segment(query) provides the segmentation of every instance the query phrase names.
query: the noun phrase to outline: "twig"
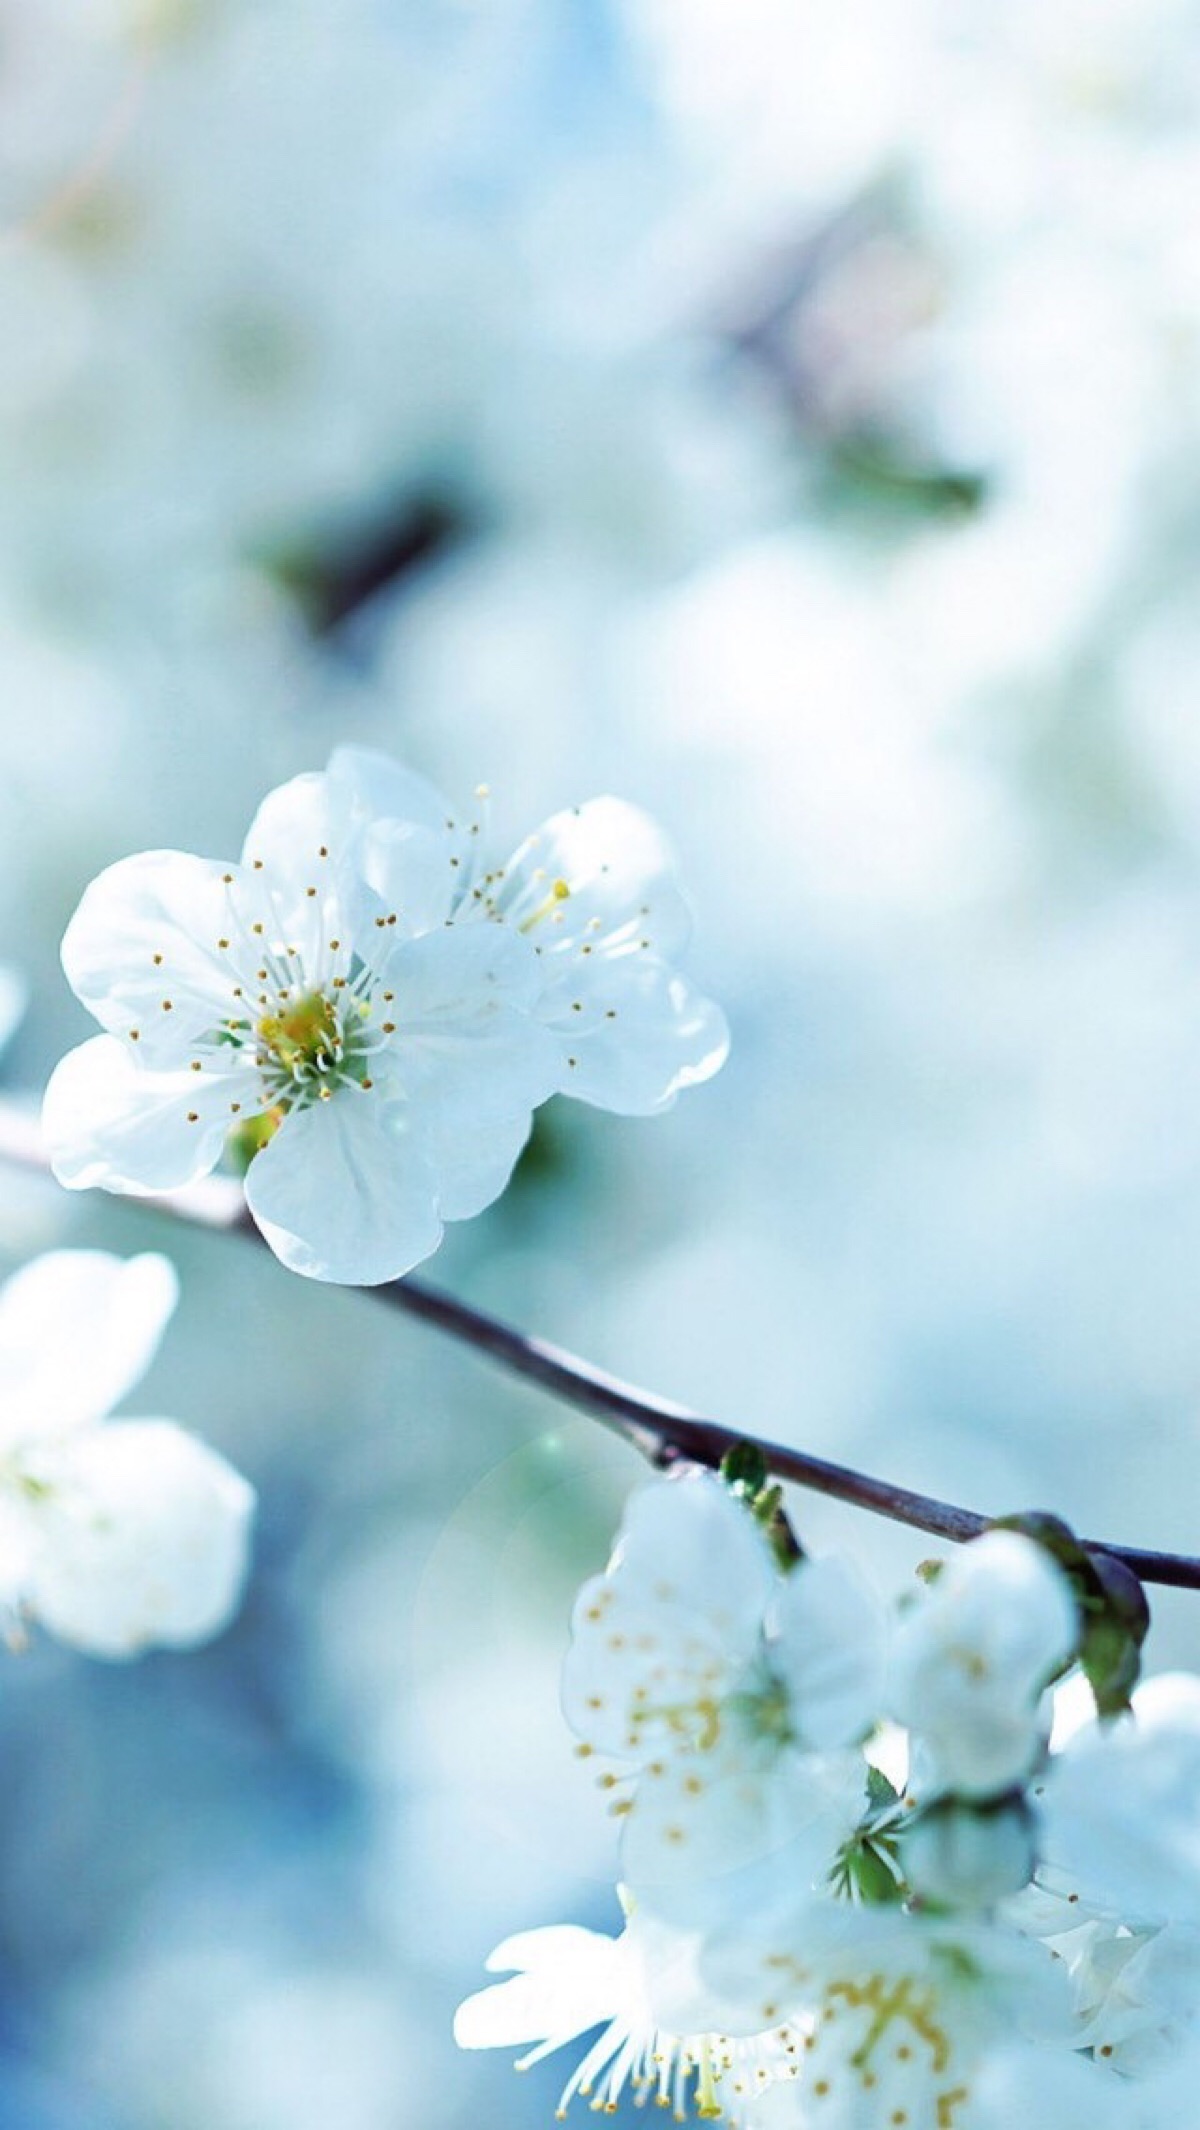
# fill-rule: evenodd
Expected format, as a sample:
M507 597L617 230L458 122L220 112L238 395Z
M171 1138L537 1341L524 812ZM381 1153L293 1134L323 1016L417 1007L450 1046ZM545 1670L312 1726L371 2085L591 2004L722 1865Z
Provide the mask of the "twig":
M990 1517L708 1419L676 1403L659 1398L606 1373L564 1349L527 1334L411 1275L389 1284L359 1290L433 1326L515 1374L599 1420L660 1469L684 1460L714 1469L736 1443L752 1442L775 1477L957 1543L973 1538L989 1528ZM158 1209L188 1222L228 1229L262 1243L262 1239L246 1213L240 1187L215 1178L188 1190L149 1200ZM1200 1590L1200 1559L1087 1538L1081 1544L1119 1559L1144 1582ZM0 1158L47 1174L49 1165L35 1123L0 1104Z

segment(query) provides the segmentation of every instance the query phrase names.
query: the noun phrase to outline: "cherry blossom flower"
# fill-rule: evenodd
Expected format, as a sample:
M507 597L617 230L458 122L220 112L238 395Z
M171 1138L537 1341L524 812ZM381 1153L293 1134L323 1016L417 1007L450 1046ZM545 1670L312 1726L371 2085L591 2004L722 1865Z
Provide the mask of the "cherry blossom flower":
M167 1419L106 1421L107 1413L143 1375L177 1299L177 1279L165 1258L147 1254L125 1262L100 1251L60 1251L33 1260L0 1288L0 1598L15 1631L27 1616L89 1654L125 1658L153 1645L187 1646L208 1640L226 1625L239 1601L246 1571L254 1492L224 1459Z
M974 2106L977 2085L992 2056L1006 2054L1028 2066L1069 2052L1071 2031L1068 1994L1049 1950L983 1920L911 1913L895 1907L866 1909L809 1901L764 1916L746 1915L710 1941L701 1958L701 1972L718 2003L741 2006L740 2020L749 2029L780 2021L803 2037L793 2108L773 2115L771 2123L820 2124L823 2130L947 2130L973 2130L983 2119Z
M640 1489L629 1504L609 1570L585 1584L576 1607L563 1687L565 1712L586 1753L599 1753L617 1765L600 1779L619 1792L626 1777L632 1793L616 1797L624 1822L621 1873L640 1903L680 1924L702 1927L772 1888L781 1875L822 1882L863 1812L867 1768L857 1745L870 1729L882 1682L882 1622L878 1606L848 1565L835 1558L800 1563L786 1576L777 1567L767 1540L747 1506L712 1474L694 1472Z
M157 851L118 862L89 886L63 941L68 980L106 1030L65 1057L48 1085L43 1119L56 1173L66 1185L145 1193L175 1189L214 1168L232 1139L248 1159L246 1203L271 1247L293 1270L327 1280L370 1285L398 1277L438 1247L445 1221L474 1216L504 1190L537 1106L559 1087L620 1110L654 1110L722 1062L725 1025L663 959L682 939L682 906L650 824L611 801L544 835L546 866L519 855L511 873L483 871L480 819L455 817L432 787L383 757L343 749L325 774L299 776L264 800L237 864Z
M247 1206L276 1254L296 1272L367 1285L396 1277L438 1247L444 1220L471 1217L499 1193L527 1136L532 1108L553 1090L557 1074L555 1044L529 1011L538 994L537 958L519 933L497 926L448 927L420 902L420 847L392 869L390 902L367 883L327 778L307 774L269 794L250 829L241 863L223 864L172 852L149 853L117 863L89 887L64 939L63 963L73 987L107 1030L64 1058L46 1090L45 1128L60 1181L121 1191L168 1191L212 1169L235 1131L258 1145L246 1173Z
M892 1642L889 1712L908 1727L932 1759L934 1785L973 1799L997 1795L1029 1775L1042 1751L1049 1730L1041 1709L1042 1691L1075 1650L1078 1632L1076 1607L1066 1577L1040 1546L1016 1532L992 1531L957 1550L901 1618Z
M523 2071L597 2026L603 2029L567 2080L558 2107L560 2117L577 2095L596 2109L611 2113L627 2088L639 2104L651 2099L683 2122L691 2113L738 2124L770 2084L795 2076L796 2038L783 2029L751 2037L731 2037L703 2029L708 2010L695 1963L696 1941L641 1916L635 1908L618 1938L571 1926L553 1926L517 1935L501 1944L485 1963L491 1972L514 1971L510 1979L469 1997L455 2015L455 2039L469 2049L532 2045L516 2064Z
M1050 1764L1041 1800L1043 1872L1052 1888L1070 1888L1090 1910L1135 1926L1156 1927L1170 1920L1200 1928L1200 1680L1188 1674L1163 1674L1135 1691L1132 1716L1110 1725L1081 1728Z
M669 847L655 823L637 807L606 796L556 814L527 837L508 861L489 866L482 819L465 823L433 787L374 752L344 747L330 758L330 781L358 819L369 823L367 870L384 897L405 902L419 869L426 913L433 922L491 918L531 941L541 969L536 1013L557 1043L561 1091L602 1108L628 1115L652 1114L668 1106L680 1090L710 1078L728 1054L728 1033L722 1013L681 974L678 965L689 940L690 920Z

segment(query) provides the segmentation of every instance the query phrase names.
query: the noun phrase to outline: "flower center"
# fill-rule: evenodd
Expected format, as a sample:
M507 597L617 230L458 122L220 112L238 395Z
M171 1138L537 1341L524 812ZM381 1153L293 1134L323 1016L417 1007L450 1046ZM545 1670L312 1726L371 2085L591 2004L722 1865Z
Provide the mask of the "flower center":
M807 2094L817 2103L831 2095L847 2075L861 2093L862 2122L903 2130L954 2130L970 2089L955 2075L952 2036L940 2019L934 1990L910 1975L891 1979L878 1975L834 1980L827 1988L820 2011L804 2045Z
M274 1009L263 1014L253 1027L255 1061L262 1077L266 1108L282 1111L305 1107L315 1099L328 1099L336 1088L347 1085L370 1089L370 1059L380 1046L381 1035L394 1033L389 1023L378 1029L372 1026L373 1004L357 987L346 987L340 998L323 989L310 989L293 998L276 998Z
M341 1029L332 1002L321 992L308 992L280 1013L264 1016L257 1024L257 1034L260 1046L284 1071L298 1078L328 1072L341 1062L344 1052Z

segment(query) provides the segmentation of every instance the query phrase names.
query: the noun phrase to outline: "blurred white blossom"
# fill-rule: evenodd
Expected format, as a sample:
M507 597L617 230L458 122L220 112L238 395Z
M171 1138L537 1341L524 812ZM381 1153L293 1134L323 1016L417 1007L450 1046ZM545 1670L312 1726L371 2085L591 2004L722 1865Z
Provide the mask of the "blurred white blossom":
M107 1421L109 1411L142 1376L176 1303L177 1279L165 1258L147 1255L124 1261L96 1251L59 1251L30 1262L0 1289L0 1537L0 1596L14 1626L26 1615L89 1654L119 1659L156 1645L185 1647L208 1640L226 1625L239 1603L246 1572L254 1492L224 1459L167 1419Z

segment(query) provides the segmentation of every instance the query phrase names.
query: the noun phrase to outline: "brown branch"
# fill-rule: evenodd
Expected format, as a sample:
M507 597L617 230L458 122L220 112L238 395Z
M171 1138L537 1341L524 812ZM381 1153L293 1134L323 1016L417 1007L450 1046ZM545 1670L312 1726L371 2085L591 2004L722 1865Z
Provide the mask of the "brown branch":
M684 1460L715 1469L729 1450L741 1442L752 1442L775 1477L957 1543L976 1537L989 1527L990 1517L708 1419L687 1408L645 1392L597 1368L564 1349L527 1334L411 1275L387 1285L358 1290L425 1322L483 1354L503 1368L599 1420L659 1468ZM187 1221L228 1229L263 1243L246 1212L240 1186L215 1177L188 1190L149 1200L156 1208ZM1200 1559L1085 1538L1084 1547L1118 1558L1143 1581L1200 1590ZM0 1158L45 1173L49 1165L35 1123L0 1105Z

